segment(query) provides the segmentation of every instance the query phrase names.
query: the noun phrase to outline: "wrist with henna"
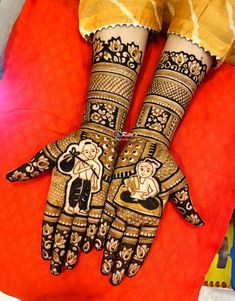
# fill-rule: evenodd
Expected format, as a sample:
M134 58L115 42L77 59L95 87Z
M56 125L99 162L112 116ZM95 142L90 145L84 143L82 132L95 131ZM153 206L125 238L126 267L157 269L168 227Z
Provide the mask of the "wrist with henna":
M125 273L129 276L134 276L142 265L154 239L166 202L171 198L177 209L186 221L194 225L199 226L205 223L194 208L190 197L187 183L185 177L168 150L169 145L173 135L198 85L205 75L207 66L193 55L182 52L176 52L164 51L161 57L143 105L143 107L133 131L133 137L129 140L119 156L113 175L104 209L102 214L101 223L96 238L95 245L97 249L101 249L105 243L105 249L101 268L101 272L106 275L111 274L110 282L114 285L120 284Z
M134 43L123 43L120 37L104 40L96 37L93 43L93 58L89 88L82 125L78 131L68 136L46 146L29 162L7 174L7 179L13 182L27 180L34 177L47 170L52 170L52 178L43 220L42 239L42 258L51 260L51 272L56 275L61 273L63 264L66 268L71 269L75 266L82 243L84 251L89 251L92 242L96 233L97 226L99 222L116 160L119 142L115 137L114 133L122 129L134 88L143 54L138 45Z
M207 65L203 64L201 60L196 58L194 54L188 54L182 51L180 52L176 52L164 51L159 61L157 69L154 74L151 85L143 105L143 107L133 132L140 136L151 138L167 146L168 147L176 129L181 121L186 110L198 86L206 74L207 69Z

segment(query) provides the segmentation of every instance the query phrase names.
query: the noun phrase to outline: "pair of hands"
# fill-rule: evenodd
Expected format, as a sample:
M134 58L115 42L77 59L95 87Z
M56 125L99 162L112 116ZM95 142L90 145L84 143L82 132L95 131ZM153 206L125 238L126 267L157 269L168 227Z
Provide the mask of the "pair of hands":
M165 204L171 198L179 211L187 221L195 225L203 225L203 221L193 207L185 178L166 147L149 139L136 136L128 141L117 159L119 142L116 138L97 133L91 130L80 129L73 134L46 146L40 151L27 163L7 174L7 179L13 182L31 179L48 170L52 170L52 177L42 227L42 258L51 262L50 270L53 275L61 274L63 266L68 269L73 269L76 264L79 251L89 252L93 245L99 250L105 248L101 268L101 272L106 275L111 274L110 280L113 285L120 284L125 274L130 277L135 275L143 263L149 251L157 230Z

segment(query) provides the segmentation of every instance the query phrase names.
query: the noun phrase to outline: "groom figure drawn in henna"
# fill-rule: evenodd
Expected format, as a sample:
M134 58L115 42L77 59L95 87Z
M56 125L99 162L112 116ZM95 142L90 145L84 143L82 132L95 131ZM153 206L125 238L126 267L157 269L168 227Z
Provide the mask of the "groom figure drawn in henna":
M103 168L103 166L99 158L102 153L102 149L94 142L90 139L86 139L79 142L79 144L71 144L67 149L65 153L59 158L58 163L58 168L63 174L70 175L71 179L67 182L65 202L65 211L68 213L78 213L87 214L90 208L91 194L99 191L100 190Z
M129 179L124 180L124 185L122 185L117 193L117 201L119 204L119 201L129 203L137 203L146 209L151 211L156 209L160 206L161 201L157 196L160 191L160 186L156 178L153 177L157 169L161 168L161 164L158 160L152 159L147 158L140 161L136 166L136 175L131 176ZM139 210L138 209L135 211L142 211L141 209Z

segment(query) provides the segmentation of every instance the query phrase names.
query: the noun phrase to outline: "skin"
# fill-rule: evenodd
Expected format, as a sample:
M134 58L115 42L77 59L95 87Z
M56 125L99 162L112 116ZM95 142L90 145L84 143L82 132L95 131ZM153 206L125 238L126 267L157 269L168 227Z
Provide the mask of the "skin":
M97 153L96 147L94 145L90 144L89 145L85 145L83 148L82 153L87 159L92 160L94 159Z
M142 164L141 162L138 168L137 173L140 177L146 178L151 176L152 174L153 176L153 168L151 164L149 163L143 162Z

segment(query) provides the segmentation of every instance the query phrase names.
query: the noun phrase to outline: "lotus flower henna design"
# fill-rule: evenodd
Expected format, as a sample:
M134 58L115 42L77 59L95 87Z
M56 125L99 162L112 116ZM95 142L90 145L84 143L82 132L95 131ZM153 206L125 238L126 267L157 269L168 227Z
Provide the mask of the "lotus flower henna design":
M55 247L62 248L64 248L65 242L66 244L66 240L65 238L62 234L58 233L55 235L55 241L54 243Z
M129 264L131 265L129 266L127 275L130 277L131 277L137 274L138 271L140 267L140 265L136 263L131 263L133 264Z
M132 248L128 248L124 247L122 251L119 251L119 256L125 261L129 260L131 258L133 251L133 249Z
M104 259L104 262L102 268L102 272L106 274L107 274L111 271L112 267L112 260L110 260Z
M148 250L149 252L149 248L145 245L138 245L136 251L136 256L135 254L134 259L138 261L141 261L146 257Z
M111 240L107 242L107 249L111 252L113 252L117 250L118 246L118 240L115 240L113 237Z
M77 232L72 232L71 237L70 239L74 246L77 246L80 241L81 241L81 237L79 236Z
M77 259L77 257L74 252L73 252L69 250L67 253L66 262L68 265L74 265L76 263Z
M120 271L116 271L116 272L112 274L111 282L113 285L117 285L120 284L121 281L124 275L125 270L123 269Z
M52 234L53 232L53 227L51 226L47 223L46 225L45 223L42 229L43 235L47 236Z

